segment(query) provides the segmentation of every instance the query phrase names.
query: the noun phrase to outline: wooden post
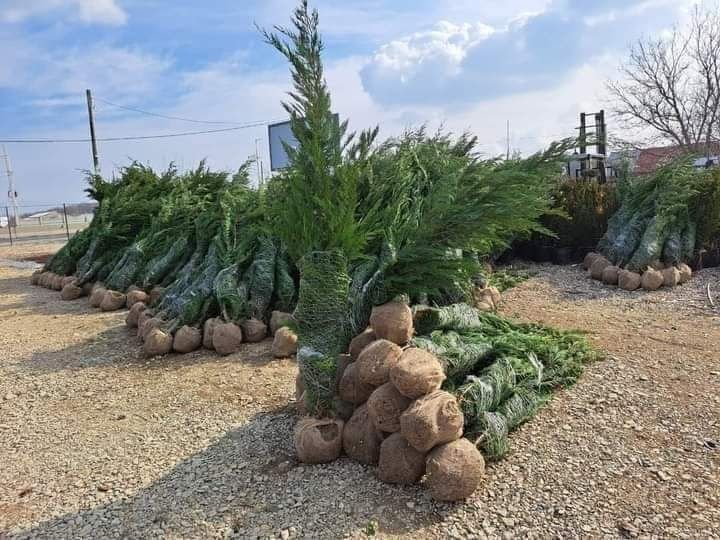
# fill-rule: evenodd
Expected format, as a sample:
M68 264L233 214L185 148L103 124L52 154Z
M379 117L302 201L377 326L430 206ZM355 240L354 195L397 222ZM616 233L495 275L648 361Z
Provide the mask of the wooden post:
M70 239L70 235L68 219L67 212L66 204L64 203L63 204L64 220L66 231L66 235L69 242Z
M94 171L95 175L99 175L100 171L95 129L94 116L94 109L91 90L87 88L86 93L89 121L91 139L93 162Z
M9 209L6 205L5 210L7 222L8 233L11 247L13 244L13 240L11 227Z

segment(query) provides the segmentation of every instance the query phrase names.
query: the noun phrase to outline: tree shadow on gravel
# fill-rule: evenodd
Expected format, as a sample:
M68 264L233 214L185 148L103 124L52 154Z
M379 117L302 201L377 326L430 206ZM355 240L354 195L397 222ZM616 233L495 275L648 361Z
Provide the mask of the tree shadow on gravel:
M366 529L375 520L381 532L396 533L410 532L440 519L432 510L427 493L419 487L406 488L384 484L377 480L373 470L344 458L323 466L304 466L295 460L292 442L293 415L286 406L283 410L257 414L241 427L231 431L204 450L178 463L163 475L131 495L110 491L104 504L58 516L26 529L12 531L12 536L20 538L137 537L270 537L294 526L297 536L335 538Z
M48 373L61 371L113 366L122 369L162 370L177 369L193 365L239 362L257 367L265 366L275 361L270 351L272 340L268 339L258 343L245 343L239 352L228 356L222 356L210 350L202 349L186 354L173 353L160 357L146 358L143 353L141 343L134 329L129 329L123 324L111 327L97 333L90 338L81 342L59 350L35 352L28 358L18 360L17 367L30 373ZM70 325L67 329L70 336L77 330Z

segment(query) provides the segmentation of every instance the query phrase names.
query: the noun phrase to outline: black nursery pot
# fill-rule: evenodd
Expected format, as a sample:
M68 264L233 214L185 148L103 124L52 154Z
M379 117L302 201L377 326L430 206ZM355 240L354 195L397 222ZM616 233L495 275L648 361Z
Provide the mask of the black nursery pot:
M539 245L535 247L534 258L535 261L540 263L552 261L553 257L553 250L550 246L544 245Z
M559 265L568 265L574 263L574 252L572 248L566 247L557 247L553 252L552 263Z
M705 268L712 268L720 266L720 248L718 248L702 252L696 257L692 264L693 270L699 270Z

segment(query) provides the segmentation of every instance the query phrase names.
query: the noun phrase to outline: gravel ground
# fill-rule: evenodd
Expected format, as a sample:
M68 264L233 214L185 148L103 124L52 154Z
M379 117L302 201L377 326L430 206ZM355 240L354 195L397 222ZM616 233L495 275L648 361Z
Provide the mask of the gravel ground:
M401 488L379 483L371 469L343 459L326 466L303 466L294 460L291 440L295 367L293 360L271 361L268 342L246 347L242 353L223 358L204 352L145 361L137 343L123 327L124 313L104 314L88 309L85 299L61 303L58 293L28 285L29 269L0 267L0 537L204 538L209 537L361 537L376 530L380 536L423 538L673 537L720 538L720 314L708 306L706 284L720 292L720 270L705 270L683 287L651 294L620 292L591 281L576 267L535 266L536 276L505 294L504 313L517 317L585 331L607 358L590 366L576 387L558 394L540 414L513 435L511 456L488 467L486 483L464 504L435 504L421 487Z

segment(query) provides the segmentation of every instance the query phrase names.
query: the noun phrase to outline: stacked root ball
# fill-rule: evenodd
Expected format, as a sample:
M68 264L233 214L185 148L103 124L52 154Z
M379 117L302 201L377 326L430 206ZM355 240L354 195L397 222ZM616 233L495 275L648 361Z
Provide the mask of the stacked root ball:
M622 268L613 264L601 254L595 253L588 253L583 262L583 266L588 272L591 278L602 282L608 285L616 286L627 291L633 291L641 288L647 291L654 291L662 287L673 287L686 282L692 277L692 271L686 263L679 263L675 265L667 265L657 261L648 267L641 273Z
M126 293L107 289L102 282L88 283L80 286L75 276L59 276L53 273L39 270L32 274L31 284L61 291L62 300L75 300L82 297L88 297L90 306L106 312L129 309L125 320L127 328L136 330L146 356L153 357L174 352L182 354L190 353L203 347L217 352L222 355L228 355L239 351L242 344L262 341L268 334L268 326L263 321L252 318L243 320L238 324L226 321L220 317L208 318L201 327L185 324L176 328L156 315L154 308L163 295L165 288L157 286L146 292L136 286L130 286ZM272 353L277 358L287 358L297 353L297 337L287 325L294 323L292 314L273 310L269 323L270 334L273 338Z
M338 370L336 419L303 418L298 424L295 433L295 443L299 458L306 463L321 463L337 459L343 450L348 457L365 464L378 466L378 476L384 482L400 484L415 484L424 477L433 497L439 500L453 501L467 498L478 486L484 473L484 458L471 442L463 438L464 417L455 396L440 389L446 377L441 361L428 351L407 346L414 334L411 309L403 303L393 302L373 309L369 328L354 338L349 346L349 354ZM302 387L299 383L298 402L302 402Z

